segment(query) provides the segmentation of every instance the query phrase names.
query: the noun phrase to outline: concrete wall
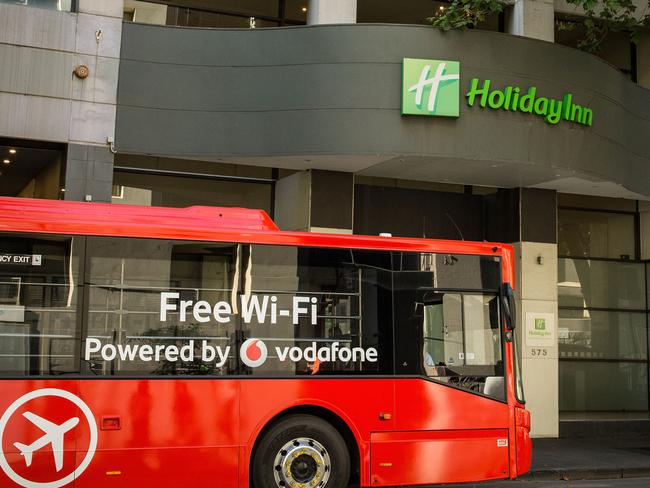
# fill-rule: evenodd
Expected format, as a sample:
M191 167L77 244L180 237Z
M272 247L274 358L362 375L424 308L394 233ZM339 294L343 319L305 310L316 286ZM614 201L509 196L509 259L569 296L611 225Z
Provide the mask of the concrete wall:
M440 32L429 27L392 25L316 26L274 29L187 29L125 23L118 100L117 148L122 152L205 159L297 169L313 168L355 172L369 176L507 187L530 186L576 191L569 183L579 180L588 187L606 181L614 191L618 189L650 196L650 93L626 79L624 75L597 57L563 46L486 31ZM554 126L528 114L472 108L461 102L460 118L400 116L402 59L406 57L461 60L461 87L464 93L471 78L491 79L495 87L535 85L540 95L561 99L565 92L572 92L574 102L589 106L595 114L591 128L566 122Z
M95 201L110 201L113 156L108 150L107 139L114 138L116 114L117 88L121 41L123 6L122 0L78 0L78 12L72 13L54 11L18 5L0 4L0 124L0 136L70 143L65 173L65 199L91 199ZM73 74L74 68L82 64L89 69L89 76L82 80ZM91 154L100 156L97 160L87 157ZM54 191L58 194L58 182Z
M0 135L4 136L62 142L71 141L90 144L105 144L107 137L114 135L115 112L121 33L122 2L118 0L79 0L79 13L69 13L0 3L0 85ZM73 69L79 65L87 65L90 73L87 79L81 80L73 76ZM100 30L101 35L98 41L95 33Z

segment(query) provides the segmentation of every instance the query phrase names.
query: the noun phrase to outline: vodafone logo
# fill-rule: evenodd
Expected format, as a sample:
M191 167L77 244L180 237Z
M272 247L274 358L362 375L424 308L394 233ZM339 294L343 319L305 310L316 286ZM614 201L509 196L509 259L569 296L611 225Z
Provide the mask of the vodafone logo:
M0 418L0 467L7 476L18 485L27 488L59 488L71 483L82 474L91 462L96 450L98 438L97 424L90 408L79 397L68 391L54 388L45 388L32 391L16 399L7 409ZM65 447L78 441L77 429L85 429L88 434L88 445L77 446L77 450L84 450L86 454L79 464L75 464L75 458L68 456L70 449ZM6 458L9 453L12 458L12 463ZM17 460L16 452L20 455Z
M243 342L240 349L240 357L242 362L249 367L259 367L267 360L268 352L266 345L261 339L251 338Z

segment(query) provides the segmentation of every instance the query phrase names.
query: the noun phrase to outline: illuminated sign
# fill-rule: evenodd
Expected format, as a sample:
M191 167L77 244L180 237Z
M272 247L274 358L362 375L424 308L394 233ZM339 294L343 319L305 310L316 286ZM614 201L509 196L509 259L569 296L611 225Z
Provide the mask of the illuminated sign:
M460 63L456 61L433 60L404 58L402 69L402 90L401 111L402 115L416 115L458 117L460 101ZM539 95L537 87L531 86L523 89L518 86L506 86L502 88L496 88L489 79L484 80L473 78L465 95L466 103L470 107L477 105L482 108L530 114L543 118L548 124L555 125L562 121L566 121L588 126L592 125L593 113L590 108L574 103L572 93L565 93L560 100Z

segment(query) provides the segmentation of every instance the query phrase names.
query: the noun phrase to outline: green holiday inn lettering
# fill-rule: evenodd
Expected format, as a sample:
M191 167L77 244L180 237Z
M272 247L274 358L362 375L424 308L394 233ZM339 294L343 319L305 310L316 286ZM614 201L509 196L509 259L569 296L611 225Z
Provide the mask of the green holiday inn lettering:
M534 114L543 117L546 122L554 125L563 120L589 126L592 125L593 114L591 109L572 103L572 93L566 93L561 100L537 96L537 88L532 86L524 94L519 87L508 86L502 90L490 90L491 80L485 80L481 83L477 77L471 80L470 90L466 94L468 106L473 107L477 101L482 108L501 109L508 111Z

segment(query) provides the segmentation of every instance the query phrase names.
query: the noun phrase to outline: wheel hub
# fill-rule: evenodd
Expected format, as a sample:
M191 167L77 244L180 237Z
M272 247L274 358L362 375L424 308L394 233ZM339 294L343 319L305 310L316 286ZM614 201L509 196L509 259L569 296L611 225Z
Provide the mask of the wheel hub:
M274 478L278 487L283 488L309 488L324 487L329 479L331 468L330 456L324 446L314 439L306 438L296 438L284 444L277 454L274 461Z

